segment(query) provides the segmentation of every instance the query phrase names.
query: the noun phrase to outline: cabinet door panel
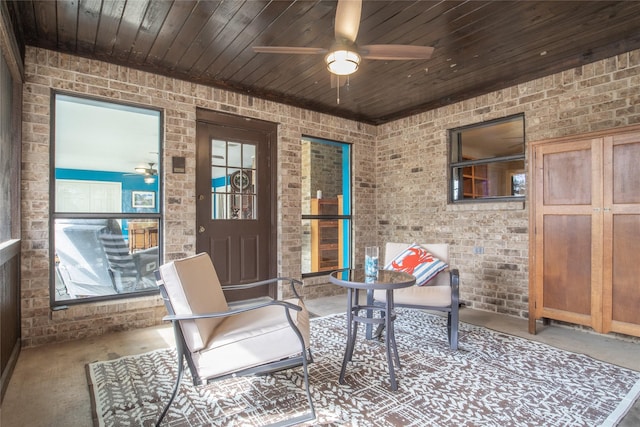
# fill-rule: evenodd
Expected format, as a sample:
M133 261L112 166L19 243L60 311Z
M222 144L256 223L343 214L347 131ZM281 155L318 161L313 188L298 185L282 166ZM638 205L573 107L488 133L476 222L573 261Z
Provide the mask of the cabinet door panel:
M612 282L612 320L632 324L640 325L640 264L639 260L640 248L640 215L614 215L613 222L613 259Z
M547 308L588 315L591 313L591 247L592 239L591 232L592 226L591 217L586 215L546 215L544 219L544 231L543 294L543 307Z
M590 205L592 202L592 176L591 149L579 150L545 154L543 163L544 175L544 205Z
M633 143L619 144L613 146L613 203L618 204L627 204L640 203L640 166L638 162L640 161L640 141Z

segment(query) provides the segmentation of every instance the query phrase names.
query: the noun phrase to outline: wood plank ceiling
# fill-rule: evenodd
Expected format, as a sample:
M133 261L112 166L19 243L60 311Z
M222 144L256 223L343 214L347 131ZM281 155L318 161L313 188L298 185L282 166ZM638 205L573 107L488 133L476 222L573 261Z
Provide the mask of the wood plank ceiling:
M322 55L255 54L251 46L310 46L328 48L334 40L333 32L336 1L324 0L273 1L63 0L52 1L8 0L7 4L19 43L79 55L216 87L372 124L383 123L640 48L639 1L364 1L357 44L416 44L436 47L432 58L425 61L397 61L363 60L359 69L341 89L339 105Z

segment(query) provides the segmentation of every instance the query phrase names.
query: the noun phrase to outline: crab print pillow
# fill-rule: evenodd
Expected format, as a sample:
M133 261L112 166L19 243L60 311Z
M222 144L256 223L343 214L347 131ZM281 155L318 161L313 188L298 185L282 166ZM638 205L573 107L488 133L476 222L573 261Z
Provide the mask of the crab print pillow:
M425 285L441 271L448 267L446 263L434 256L420 245L416 244L412 244L400 253L390 262L384 268L390 270L402 271L416 276L416 283L419 287Z

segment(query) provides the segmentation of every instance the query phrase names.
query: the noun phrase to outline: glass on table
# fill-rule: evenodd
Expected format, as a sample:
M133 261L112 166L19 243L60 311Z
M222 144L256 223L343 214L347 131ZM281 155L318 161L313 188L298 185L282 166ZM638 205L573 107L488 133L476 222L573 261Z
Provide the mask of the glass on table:
M370 247L365 247L365 261L364 268L366 277L377 277L379 268L379 248L376 246L372 246Z

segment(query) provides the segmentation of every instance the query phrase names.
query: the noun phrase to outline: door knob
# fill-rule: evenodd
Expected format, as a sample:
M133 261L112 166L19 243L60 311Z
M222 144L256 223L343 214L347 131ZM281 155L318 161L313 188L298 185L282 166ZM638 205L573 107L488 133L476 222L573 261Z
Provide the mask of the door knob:
M199 233L203 233L205 231L205 227L203 226L199 226L198 231Z
M204 195L200 194L198 197L199 202L200 201L204 200Z

